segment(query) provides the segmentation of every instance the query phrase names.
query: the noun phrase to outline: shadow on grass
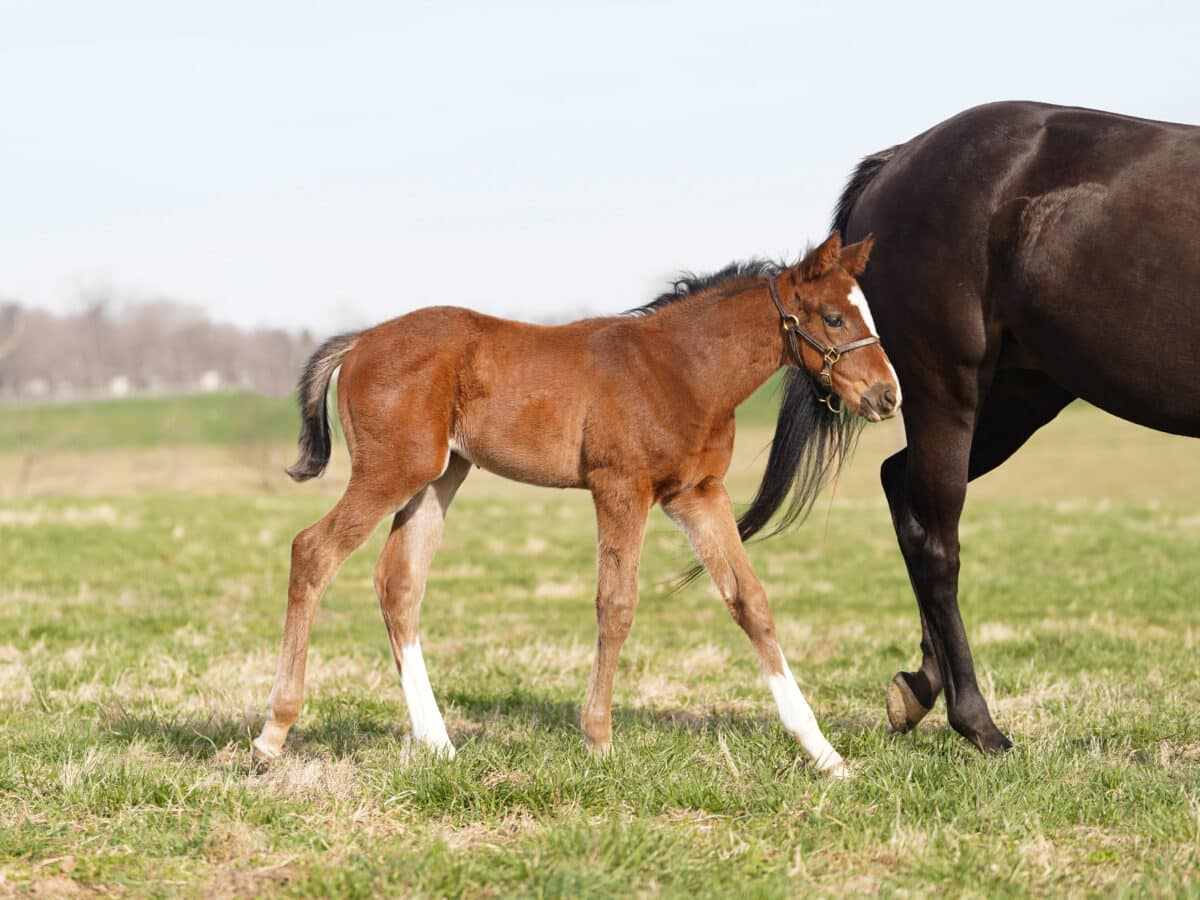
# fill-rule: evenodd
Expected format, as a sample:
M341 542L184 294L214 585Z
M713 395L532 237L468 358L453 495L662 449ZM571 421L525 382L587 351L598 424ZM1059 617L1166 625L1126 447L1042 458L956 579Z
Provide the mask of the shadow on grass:
M518 689L494 694L456 692L447 695L451 733L458 744L464 740L508 741L514 732L529 730L582 737L579 724L581 703L553 700L542 694ZM247 746L263 725L262 716L230 716L217 713L206 716L163 715L148 711L118 710L113 713L103 730L102 739L121 746L141 742L189 760L210 760L231 744ZM324 705L303 715L288 738L288 750L298 754L344 758L385 745L400 744L410 739L407 715L391 718L376 709L361 709L352 703L340 702L333 706ZM682 732L697 736L722 733L748 736L778 726L774 713L747 713L731 709L613 708L614 732ZM879 722L836 718L826 727L829 734L858 735L879 730Z
M514 725L534 726L546 730L580 733L581 702L554 701L535 693L518 689L492 695L456 692L446 697L467 721L465 730L472 736L484 734L494 725L502 729L506 721ZM700 707L700 711L674 708L630 708L613 705L613 730L649 730L680 731L697 735L718 732L749 734L778 725L778 716L772 712L749 713L729 708ZM880 722L870 719L841 719L832 720L826 728L833 733L857 734L879 731Z
M143 742L162 750L194 760L210 759L231 742L248 741L249 723L244 719L214 715L206 717L184 717L122 711L112 718L101 737L108 742L122 745Z
M126 712L113 719L102 736L109 742L122 745L144 742L159 750L194 760L210 760L230 744L249 746L252 739L261 729L262 718L237 718L217 715L191 718ZM371 715L355 715L348 710L315 717L295 728L289 737L288 749L300 753L342 758L384 742L393 743L405 740L407 729L381 720Z
M469 731L482 733L494 725L502 726L507 722L513 725L532 726L545 730L578 731L583 701L557 701L530 691L516 689L494 694L452 692L446 696L456 712L470 722ZM720 727L726 730L749 730L775 719L768 715L749 715L727 710L700 712L678 709L631 708L614 705L612 713L614 728L637 726L647 728L681 730L696 733Z

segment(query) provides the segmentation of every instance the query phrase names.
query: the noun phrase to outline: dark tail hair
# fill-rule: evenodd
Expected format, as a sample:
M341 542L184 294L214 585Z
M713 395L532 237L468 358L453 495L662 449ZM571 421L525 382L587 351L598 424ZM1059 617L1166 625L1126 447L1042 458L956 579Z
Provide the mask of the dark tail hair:
M863 158L849 179L838 201L833 218L833 230L837 231L844 241L847 237L846 232L849 218L858 199L866 188L895 154L900 144Z
M297 399L301 411L302 423L298 441L300 453L296 462L286 470L288 475L298 483L321 475L327 466L332 450L332 440L327 407L327 396L330 382L334 372L352 348L359 332L338 335L324 342L311 356L297 385Z
M832 414L820 400L813 380L807 372L793 368L786 373L783 394L766 469L754 499L738 520L739 534L744 542L762 531L786 501L788 509L767 536L780 533L807 515L824 486L839 469L856 444L864 422L860 417L848 413L840 415Z

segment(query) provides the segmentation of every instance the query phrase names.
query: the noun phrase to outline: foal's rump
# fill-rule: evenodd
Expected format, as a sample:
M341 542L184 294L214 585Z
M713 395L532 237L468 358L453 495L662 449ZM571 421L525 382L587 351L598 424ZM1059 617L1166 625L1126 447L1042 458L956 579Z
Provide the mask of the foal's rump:
M588 339L604 320L592 320L561 326L540 326L506 320L455 307L428 307L394 319L359 334L341 362L337 406L355 466L364 455L404 469L417 469L431 480L439 476L452 452L479 466L508 478L547 486L570 487L581 484L580 461L585 422L597 375Z

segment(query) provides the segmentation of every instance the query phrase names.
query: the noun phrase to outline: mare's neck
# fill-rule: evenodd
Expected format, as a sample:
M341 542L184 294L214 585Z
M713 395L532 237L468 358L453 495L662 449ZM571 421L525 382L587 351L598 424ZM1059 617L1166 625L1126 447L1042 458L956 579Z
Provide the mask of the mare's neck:
M745 288L721 297L700 295L667 307L658 313L680 360L678 371L690 394L716 416L728 415L784 364L779 315L770 297L766 280L749 281Z

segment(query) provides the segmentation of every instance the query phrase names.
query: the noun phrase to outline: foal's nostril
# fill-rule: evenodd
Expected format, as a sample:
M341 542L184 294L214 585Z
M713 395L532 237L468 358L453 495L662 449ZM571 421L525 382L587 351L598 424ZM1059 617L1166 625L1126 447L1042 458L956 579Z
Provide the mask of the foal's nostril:
M863 408L874 413L881 419L888 418L894 414L898 406L898 393L895 387L884 382L876 382L871 388L862 395Z

